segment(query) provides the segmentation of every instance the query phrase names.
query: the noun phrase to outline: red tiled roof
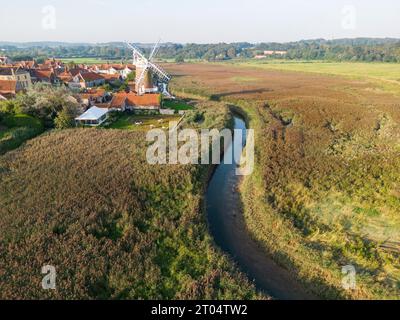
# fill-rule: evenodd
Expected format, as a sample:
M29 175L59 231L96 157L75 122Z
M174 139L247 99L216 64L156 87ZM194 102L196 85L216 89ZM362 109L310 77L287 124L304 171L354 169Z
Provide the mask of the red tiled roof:
M160 99L161 95L159 94L145 94L141 96L139 96L135 93L117 93L113 98L111 102L111 106L113 107L117 107L121 106L126 100L126 104L130 106L160 106Z
M72 80L72 74L69 72L63 71L65 72L60 73L57 77L61 80L65 82L68 82Z
M107 103L96 103L95 106L99 108L107 108L107 109L111 108L111 103L109 102Z
M131 70L135 70L136 68L136 66L132 64L127 64L126 67L127 67Z
M127 99L126 95L128 95L125 93L118 93L114 95L112 99L111 104L110 104L112 108L118 108L122 106L126 100Z
M105 90L103 89L99 89L95 90L89 90L86 92L80 94L80 97L84 99L87 99L91 97L95 98L99 97L103 97L105 94Z
M81 77L86 81L92 81L105 79L102 76L96 73L90 72L86 72L84 73L80 73Z
M0 93L3 94L15 94L16 92L16 83L18 83L14 80L0 80Z
M113 64L110 66L116 70L124 70L125 68L125 66L121 64Z
M53 71L48 69L46 70L35 69L34 71L33 69L33 76L39 79L43 80L49 80L54 76L54 72Z
M128 97L127 101L129 105L136 106L158 106L160 105L160 101L161 95L159 94L145 94L141 96L139 96L134 93L129 93L127 99Z
M21 61L17 64L20 66L24 68L32 69L36 64L37 63L33 60L31 61Z
M72 68L74 69L70 69L69 71L73 77L74 77L80 73L82 74L88 72L87 70L80 68Z
M113 80L118 80L120 79L120 75L118 74L102 74L101 76L106 80L112 81Z

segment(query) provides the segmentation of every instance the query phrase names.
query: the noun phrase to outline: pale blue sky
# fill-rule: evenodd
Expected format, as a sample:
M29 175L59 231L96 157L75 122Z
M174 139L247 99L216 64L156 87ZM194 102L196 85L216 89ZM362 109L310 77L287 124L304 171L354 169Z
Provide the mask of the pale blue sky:
M46 0L1 0L0 9L0 41L44 41L99 42L130 40L136 42L153 42L160 37L167 42L196 42L200 43L211 42L232 42L247 41L252 42L287 41L316 38L369 37L400 37L400 0L211 0ZM41 12L49 5L55 7L55 20ZM46 8L46 13L51 13L51 9ZM352 15L353 10L356 14L354 19Z

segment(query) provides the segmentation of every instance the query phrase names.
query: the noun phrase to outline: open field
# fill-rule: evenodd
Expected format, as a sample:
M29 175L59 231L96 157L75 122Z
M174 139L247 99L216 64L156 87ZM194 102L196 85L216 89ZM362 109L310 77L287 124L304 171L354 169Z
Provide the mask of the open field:
M147 144L144 132L126 130L86 129L69 129L61 131L52 131L28 142L25 146L0 157L0 298L37 299L245 299L260 298L253 287L225 256L215 249L208 233L205 218L201 213L202 196L210 166L167 166L149 165L146 159ZM200 106L206 123L218 128L224 128L230 120L226 105L208 101ZM53 265L57 273L57 290L42 290L41 285L42 278L41 267L48 264Z
M175 93L183 95L194 95L216 101L225 101L240 107L247 113L250 126L256 130L256 166L254 174L244 179L241 189L247 226L255 238L265 246L266 251L303 281L313 292L325 298L398 298L400 291L400 171L400 103L398 98L369 78L380 74L393 81L394 75L385 76L386 69L380 71L376 64L369 66L364 77L360 77L361 67L349 65L349 70L357 70L352 77L329 76L314 72L299 72L235 66L228 64L183 64L166 66L169 71L177 75L172 86ZM357 289L346 292L342 287L342 266L353 265L357 272Z
M107 60L96 58L83 58L79 57L81 58L62 58L58 59L65 63L68 63L73 62L77 64L87 64L89 65L94 64L98 64L117 63L121 63L121 60Z
M163 105L164 103L164 107L175 110L176 111L181 111L192 110L193 108L193 106L188 104L184 101L176 100L164 100Z
M369 80L375 84L375 90L380 89L385 90L400 95L400 64L396 63L383 63L339 62L297 61L275 60L259 61L248 60L244 61L231 63L235 66L260 68L266 70L273 70L292 71L344 76L355 79Z

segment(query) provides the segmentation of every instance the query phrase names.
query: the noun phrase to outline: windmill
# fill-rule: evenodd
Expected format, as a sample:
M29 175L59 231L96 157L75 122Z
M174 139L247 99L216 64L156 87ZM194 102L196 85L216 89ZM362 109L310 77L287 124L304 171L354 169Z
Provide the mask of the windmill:
M140 52L138 48L127 42L128 47L132 50L133 59L133 63L136 67L136 71L135 88L138 95L142 95L146 93L162 92L166 96L173 98L171 94L168 91L168 84L171 78L161 67L152 62L159 50L160 45L160 41L158 41L152 50L148 60L141 52Z

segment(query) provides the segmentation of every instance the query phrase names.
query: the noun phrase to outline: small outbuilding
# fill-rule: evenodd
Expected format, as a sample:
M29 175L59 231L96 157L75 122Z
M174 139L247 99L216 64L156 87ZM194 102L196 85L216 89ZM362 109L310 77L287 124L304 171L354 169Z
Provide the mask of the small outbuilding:
M98 126L105 122L107 120L108 116L109 110L104 108L99 108L95 106L93 106L84 113L75 119L75 121L77 125L93 126Z

